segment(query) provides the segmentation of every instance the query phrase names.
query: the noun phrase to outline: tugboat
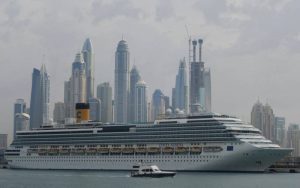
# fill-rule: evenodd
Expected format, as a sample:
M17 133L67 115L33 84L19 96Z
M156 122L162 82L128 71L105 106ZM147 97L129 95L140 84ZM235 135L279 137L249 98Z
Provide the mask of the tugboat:
M131 172L131 177L151 177L155 178L166 177L172 177L176 175L176 172L165 171L161 171L156 165L147 165L141 164L143 165L135 165L134 164L133 169L136 170Z

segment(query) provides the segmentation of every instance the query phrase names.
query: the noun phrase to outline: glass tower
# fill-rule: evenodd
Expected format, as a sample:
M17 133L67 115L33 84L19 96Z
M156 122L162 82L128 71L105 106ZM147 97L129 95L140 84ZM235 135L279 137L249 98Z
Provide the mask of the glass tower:
M115 53L115 86L114 103L115 105L114 110L115 122L120 123L127 123L128 113L129 109L129 105L128 104L130 100L129 95L129 90L130 86L129 77L130 57L127 42L123 40L121 40L118 44L117 49Z

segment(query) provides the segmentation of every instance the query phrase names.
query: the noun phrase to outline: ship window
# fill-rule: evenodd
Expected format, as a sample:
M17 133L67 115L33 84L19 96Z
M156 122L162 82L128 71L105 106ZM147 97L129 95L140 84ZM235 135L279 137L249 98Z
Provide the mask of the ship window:
M227 146L227 151L233 151L233 146Z

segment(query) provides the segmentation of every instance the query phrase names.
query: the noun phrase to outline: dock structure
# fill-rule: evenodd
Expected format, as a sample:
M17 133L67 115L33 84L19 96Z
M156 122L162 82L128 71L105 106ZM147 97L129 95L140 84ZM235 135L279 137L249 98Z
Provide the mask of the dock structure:
M299 173L300 171L300 157L287 157L283 159L270 166L267 170L267 172L284 172L295 173Z

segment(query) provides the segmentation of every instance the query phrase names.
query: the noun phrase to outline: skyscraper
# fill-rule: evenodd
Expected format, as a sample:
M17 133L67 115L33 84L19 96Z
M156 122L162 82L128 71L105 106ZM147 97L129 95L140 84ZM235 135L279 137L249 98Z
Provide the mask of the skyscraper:
M169 109L170 107L171 109L170 101L170 97L165 95L164 95L163 99L164 99L165 106L165 110Z
M101 103L100 99L96 98L89 98L89 101L88 101L90 109L90 119L91 121L95 121L100 122L101 120Z
M210 69L205 69L204 74L204 79L205 95L205 108L206 112L210 112L212 111L211 98L211 78Z
M204 63L201 58L202 54L202 46L203 40L199 38L198 42L199 46L199 61L196 60L196 52L197 40L193 40L192 42L193 48L193 55L192 62L190 62L190 112L192 113L196 113L202 111L206 111L205 106L205 95L204 74Z
M152 121L153 121L162 117L165 113L165 103L164 96L161 90L157 89L156 89L153 94L152 97Z
M74 61L72 65L72 75L70 79L70 88L71 98L70 103L71 101L70 108L70 113L71 117L75 118L75 107L76 103L83 103L87 102L86 99L86 72L85 65L83 61L82 55L81 53L77 53Z
M47 73L45 65L42 65L40 72L41 72L41 95L42 109L43 121L43 125L49 124L50 122L50 111L49 113L50 107L50 81L49 76Z
M264 122L264 111L263 107L264 107L262 103L259 101L258 101L253 105L251 113L251 124L257 128L261 130L262 130L264 125L263 126Z
M274 138L275 132L275 117L273 111L273 110L269 104L266 104L264 107L264 124L263 135L267 138L273 141L275 141L275 136Z
M275 117L275 139L278 144L283 147L284 147L285 135L285 118L283 117Z
M55 102L53 113L53 118L54 122L58 123L59 124L63 124L65 121L65 104L61 102L57 102L56 104Z
M135 84L135 109L134 107L135 111L135 122L147 122L148 120L147 116L148 114L147 109L148 111L147 104L148 104L147 97L147 87L145 82L141 80L139 82Z
M251 114L251 124L255 126L257 128L261 130L263 135L267 138L273 141L274 140L275 126L275 117L272 109L269 104L263 105L261 102L257 101L259 102L255 103L252 109Z
M172 104L172 111L176 109L176 89L174 88L172 88L172 96L171 100Z
M299 124L290 124L288 128L287 135L287 147L291 148L295 148L294 149L292 152L292 156L300 156L300 128Z
M7 134L0 134L0 149L6 149L7 147Z
M73 115L71 115L71 109L73 105L71 105L71 81L69 80L70 81L65 81L64 84L64 96L65 116L64 114L65 118L65 123L73 122L72 121Z
M42 124L42 116L41 111L42 113L41 102L41 88L40 84L41 80L40 70L39 70L35 68L33 69L32 78L31 99L30 102L30 117L31 115L30 124L30 129L35 128L39 128Z
M141 78L141 77L138 70L137 69L134 65L130 72L130 94L129 109L129 113L128 122L132 122L136 120L135 115L136 110L135 109L136 106L135 105L136 94L135 89L136 89L136 85L139 81Z
M186 68L186 64L185 59L181 60L180 61L178 73L176 77L175 91L175 95L174 99L175 105L173 105L174 109L178 108L178 109L182 110L186 113L190 112L189 111L189 107L188 98L189 98L188 93L188 80Z
M114 114L115 118L115 122L120 123L127 123L128 114L128 110L129 94L130 83L129 82L129 77L130 57L127 42L123 40L121 40L118 44L118 46L115 55L115 87L114 102L115 106L114 108L115 112Z
M111 122L113 121L112 114L112 89L109 83L110 82L105 82L97 86L97 98L100 99L101 103L101 121L104 123Z
M86 101L90 100L88 99L94 97L94 54L92 44L90 39L88 38L87 38L84 43L82 50L83 59L85 63L86 69Z
M13 135L15 139L16 131L20 130L19 129L20 123L20 120L19 115L25 113L26 111L26 104L24 100L25 99L17 99L15 103L14 104L14 122Z
M38 128L49 123L49 117L50 95L50 80L49 76L46 71L45 65L42 65L41 70L36 69L34 68L32 76L32 88L31 92L30 111L30 129L37 128Z
M26 113L17 113L15 116L15 122L16 126L15 131L25 131L29 130L29 126L30 116Z

